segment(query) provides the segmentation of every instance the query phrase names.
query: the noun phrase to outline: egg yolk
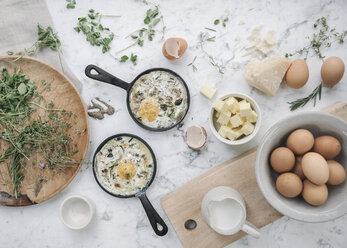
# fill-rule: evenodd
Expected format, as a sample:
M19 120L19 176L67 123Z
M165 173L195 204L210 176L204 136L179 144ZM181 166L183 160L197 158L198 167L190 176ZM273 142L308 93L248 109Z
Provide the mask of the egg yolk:
M139 116L143 119L148 119L149 122L153 122L157 117L159 112L159 108L158 104L152 101L148 100L143 100L145 101L142 101L139 107L138 112Z
M136 174L136 169L132 162L125 162L127 163L122 163L118 165L117 170L117 174L118 172L119 177L125 180L129 180L133 178Z

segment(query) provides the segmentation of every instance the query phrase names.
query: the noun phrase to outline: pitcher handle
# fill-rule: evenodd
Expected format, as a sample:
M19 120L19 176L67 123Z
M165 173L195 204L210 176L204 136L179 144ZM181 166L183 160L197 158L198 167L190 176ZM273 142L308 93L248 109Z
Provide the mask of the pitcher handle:
M251 223L247 221L245 221L244 225L242 227L242 231L243 231L252 236L255 238L259 238L260 236L260 230L255 226Z

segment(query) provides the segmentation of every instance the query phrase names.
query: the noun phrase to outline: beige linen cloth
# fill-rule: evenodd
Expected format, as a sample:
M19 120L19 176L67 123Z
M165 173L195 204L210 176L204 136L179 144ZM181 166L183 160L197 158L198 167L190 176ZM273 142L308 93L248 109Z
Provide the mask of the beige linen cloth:
M52 25L52 21L48 10L46 4L45 0L0 0L0 56L6 56L8 51L18 52L31 46L37 39L37 25L40 24L45 28L51 25L55 33L56 31ZM68 67L62 56L58 52L53 51L49 48L42 48L37 54L33 56L49 64L62 72L73 82L77 89L81 92L82 88L82 84L80 82ZM63 46L63 41L61 41Z

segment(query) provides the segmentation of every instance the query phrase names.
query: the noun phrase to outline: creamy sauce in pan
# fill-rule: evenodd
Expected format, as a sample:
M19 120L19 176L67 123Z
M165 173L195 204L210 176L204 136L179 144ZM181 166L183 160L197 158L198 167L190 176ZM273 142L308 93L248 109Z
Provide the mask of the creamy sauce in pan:
M187 101L187 92L185 87L181 80L172 74L165 71L153 71L140 77L134 84L130 93L130 108L135 117L144 125L153 128L168 128L178 123L184 116L188 106Z
M152 177L154 169L154 162L150 150L139 140L135 138L127 136L120 136L122 137L117 137L108 141L96 155L96 172L98 180L106 190L119 195L131 195L140 191L148 184Z

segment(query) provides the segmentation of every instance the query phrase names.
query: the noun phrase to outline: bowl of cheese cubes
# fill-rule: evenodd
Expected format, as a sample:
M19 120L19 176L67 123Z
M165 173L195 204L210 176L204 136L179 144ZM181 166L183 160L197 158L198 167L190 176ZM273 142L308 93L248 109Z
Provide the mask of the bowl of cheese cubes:
M231 93L218 98L212 106L210 113L210 126L213 133L219 140L228 145L240 145L249 142L257 133L260 127L261 121L260 108L252 98L242 93Z

